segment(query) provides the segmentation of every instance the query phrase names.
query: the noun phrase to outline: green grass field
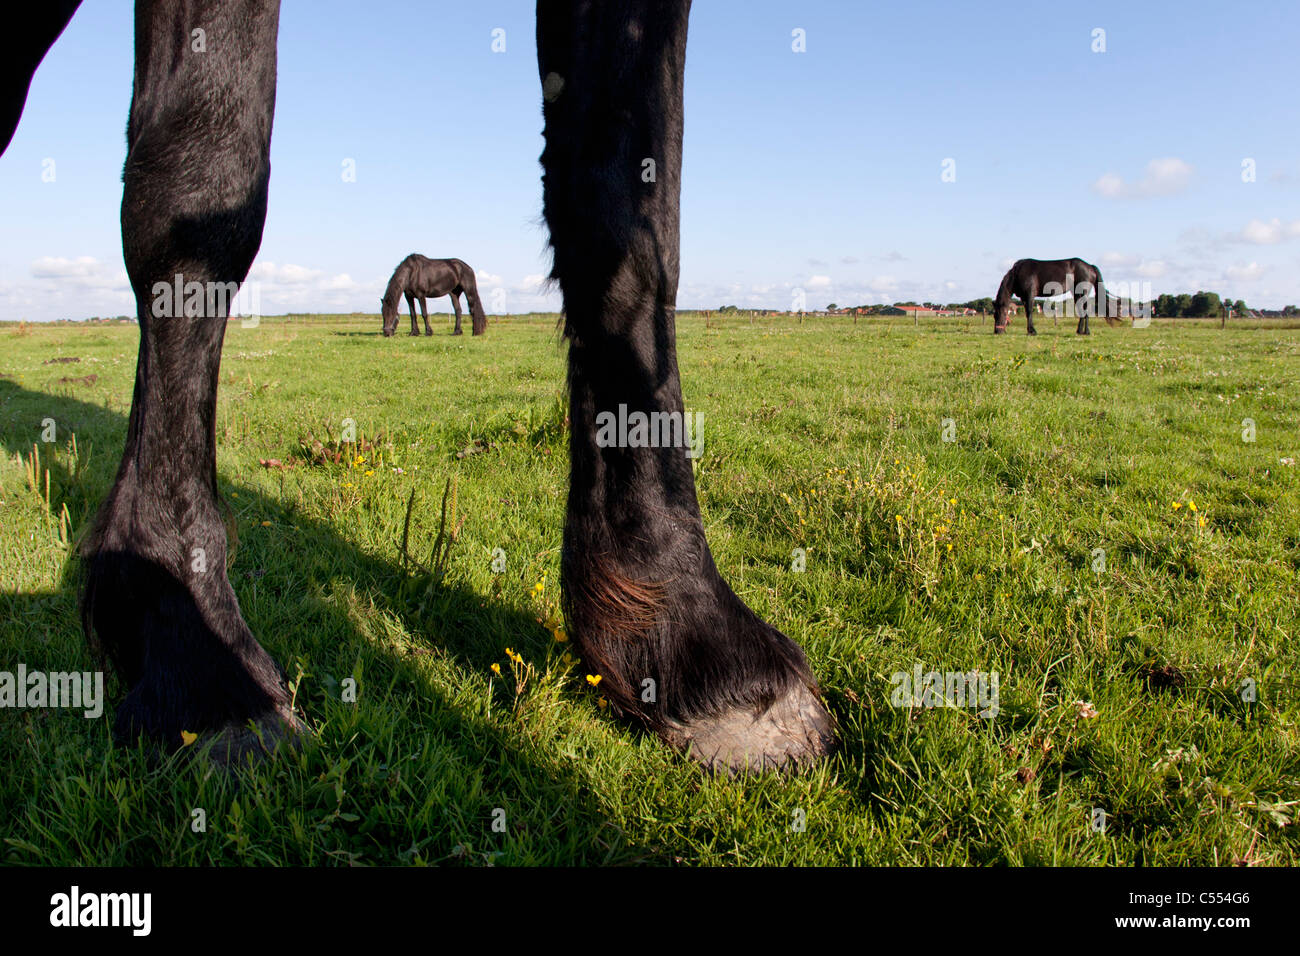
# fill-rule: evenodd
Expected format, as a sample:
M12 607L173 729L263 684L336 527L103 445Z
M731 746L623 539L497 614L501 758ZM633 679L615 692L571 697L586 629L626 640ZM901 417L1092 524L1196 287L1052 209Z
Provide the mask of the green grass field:
M1300 864L1300 646L1300 391L1300 329L1105 328L1080 341L1068 321L996 339L978 324L834 319L681 319L679 351L687 410L704 413L705 447L695 478L716 563L740 596L807 650L842 733L834 758L798 776L716 780L609 715L557 627L560 535L567 481L564 360L553 317L495 321L486 337L379 338L377 316L233 322L226 337L217 426L219 480L239 530L229 573L252 630L289 673L314 736L301 750L232 777L185 753L165 764L110 744L111 710L97 721L66 710L0 710L0 860L8 864L1143 864ZM80 634L75 541L110 484L122 446L138 341L134 325L0 326L0 670L93 668ZM891 674L922 670L998 673L1000 712L892 706ZM448 478L447 527L459 527L439 575L431 574ZM329 453L350 418L359 438L336 464ZM419 565L399 557L413 489L408 549ZM41 443L44 420L57 423L56 442Z

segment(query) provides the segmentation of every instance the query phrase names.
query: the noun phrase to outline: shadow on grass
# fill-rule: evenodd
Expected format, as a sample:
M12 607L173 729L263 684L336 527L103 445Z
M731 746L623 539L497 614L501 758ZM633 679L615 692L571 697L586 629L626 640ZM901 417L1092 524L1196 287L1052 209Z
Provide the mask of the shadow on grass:
M179 760L151 768L138 749L112 747L108 739L114 708L126 689L109 679L104 714L91 722L65 711L7 711L0 715L0 760L11 774L0 786L0 805L13 806L16 823L0 858L6 863L132 865L260 862L249 848L267 846L264 862L640 863L671 858L668 850L637 847L607 819L579 755L567 747L564 761L533 741L528 725L498 726L491 713L514 706L514 690L497 677L490 692L449 694L430 680L420 658L442 654L456 667L486 675L508 644L535 662L545 659L552 637L534 618L462 587L438 585L404 601L409 577L397 563L356 548L328 524L299 514L292 502L239 486L228 498L242 532L229 573L246 619L259 640L299 686L297 705L318 733L297 752L240 773L237 785L199 765L187 773ZM49 468L48 531L57 540L60 513L66 505L72 529L84 530L113 481L126 429L125 415L71 397L31 391L0 377L0 444L8 455L30 455L47 418L57 422L59 454L42 456L39 495ZM71 544L54 592L6 591L0 598L0 670L88 670L96 666L82 639L79 620L80 568ZM227 842L203 850L177 841L175 834L152 823L134 832L93 819L123 808L119 786L144 802L146 818L175 803L183 831L195 788L228 812L208 811ZM250 823L249 801L279 808L260 824ZM357 704L342 701L339 688L348 677L357 681ZM75 462L63 445L73 433L80 453Z

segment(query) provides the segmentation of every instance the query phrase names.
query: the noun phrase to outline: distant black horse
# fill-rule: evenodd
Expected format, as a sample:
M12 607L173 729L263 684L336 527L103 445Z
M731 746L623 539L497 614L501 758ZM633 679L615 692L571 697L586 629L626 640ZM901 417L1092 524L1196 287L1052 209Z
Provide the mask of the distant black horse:
M1022 259L1017 261L1002 279L994 301L994 334L1001 334L1006 330L1012 306L1012 296L1018 297L1026 309L1028 334L1036 335L1033 318L1035 298L1047 298L1069 294L1078 315L1077 334L1090 335L1088 320L1090 315L1104 312L1108 323L1114 324L1107 308L1102 276L1097 267L1080 258L1057 260Z
M543 204L564 311L568 353L570 478L561 562L564 607L574 645L612 706L708 766L725 769L787 766L816 759L832 745L832 722L801 648L750 610L719 575L706 540L682 427L685 414L675 349L684 74L689 0L539 0L537 44L544 121ZM122 465L82 549L87 579L82 615L87 637L105 651L128 691L116 714L118 738L148 737L174 749L193 731L231 760L276 739L300 730L283 672L249 631L226 573L227 539L218 497L215 442L216 396L228 296L212 297L205 316L156 311L155 287L169 288L180 272L187 283L226 287L243 281L260 245L267 210L279 0L137 0L135 66L121 217L125 261L135 295L141 342ZM0 144L9 142L35 67L74 12L78 0L21 3L26 22L0 31ZM628 410L662 426L660 442L612 440L599 421ZM210 52L195 52L190 37L202 29ZM657 176L641 176L646 158L654 159ZM436 113L443 100L425 98L421 108Z
M462 316L459 297L464 294L471 313L473 336L485 333L487 321L477 290L474 273L471 267L459 259L431 259L413 252L400 263L391 277L381 302L384 336L391 336L395 334L399 317L400 297L405 296L410 314L412 336L419 336L415 310L415 299L419 299L426 335L434 334L428 320L426 297L450 296L455 312L454 336L462 334Z

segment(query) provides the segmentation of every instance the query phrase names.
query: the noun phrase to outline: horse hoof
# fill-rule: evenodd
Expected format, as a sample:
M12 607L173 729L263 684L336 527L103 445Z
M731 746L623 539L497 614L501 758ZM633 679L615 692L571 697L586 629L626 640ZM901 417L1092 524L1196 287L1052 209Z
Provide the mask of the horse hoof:
M733 708L715 716L688 723L671 722L662 734L667 743L684 752L710 770L731 776L775 770L788 771L813 762L829 753L834 743L833 721L819 697L803 683L797 683L761 714L748 707Z
M288 707L281 706L262 717L239 724L231 722L218 731L201 734L193 744L195 751L205 754L211 762L224 769L246 765L249 761L258 762L274 754L279 747L296 748L311 734L305 723Z

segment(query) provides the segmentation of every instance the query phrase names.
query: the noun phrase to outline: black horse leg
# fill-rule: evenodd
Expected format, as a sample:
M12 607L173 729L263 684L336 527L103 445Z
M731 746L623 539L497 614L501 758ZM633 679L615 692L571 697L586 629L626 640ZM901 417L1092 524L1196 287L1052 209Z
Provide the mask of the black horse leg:
M226 573L227 544L215 469L215 413L220 355L230 296L243 280L260 244L267 203L270 137L275 97L278 0L140 0L136 6L135 82L130 114L121 219L125 262L135 294L141 335L133 400L121 466L82 551L88 568L82 618L89 640L105 651L130 692L118 709L115 730L120 740L144 734L170 748L182 744L182 732L210 734L220 759L236 759L258 747L250 719L272 740L295 726L282 673L248 630ZM213 54L190 51L190 27L204 29ZM171 297L177 283L185 287L184 304Z
M405 296L408 306L408 310L410 314L411 328L410 336L419 336L419 332L414 295L406 292Z
M651 447L614 437L598 420L624 412L659 413L681 423L684 411L675 348L683 78L689 0L630 0L616 5L543 0L538 5L538 50L544 102L544 209L554 254L553 274L562 289L569 354L571 472L562 557L563 600L571 634L589 672L602 676L599 688L622 714L635 718L706 765L722 769L781 766L821 756L831 744L831 722L803 653L792 641L755 615L719 576L705 539L686 447Z
M1021 297L1025 307L1027 320L1027 335L1036 335L1037 333L1034 323L1034 315L1036 296L1038 291L1035 284L1031 283L1029 287Z
M460 289L455 289L450 293L450 297L455 313L455 321L453 335L459 335L463 334L462 327L462 314L459 301Z
M1089 323L1089 315L1095 293L1097 287L1095 283L1089 283L1090 287L1082 300L1079 304L1079 319L1076 330L1076 334L1081 335L1086 335L1090 334ZM1076 294L1072 290L1072 297Z
M433 332L429 322L427 311L427 301L425 296L421 295L419 298L421 314L423 319L426 336L432 336Z

